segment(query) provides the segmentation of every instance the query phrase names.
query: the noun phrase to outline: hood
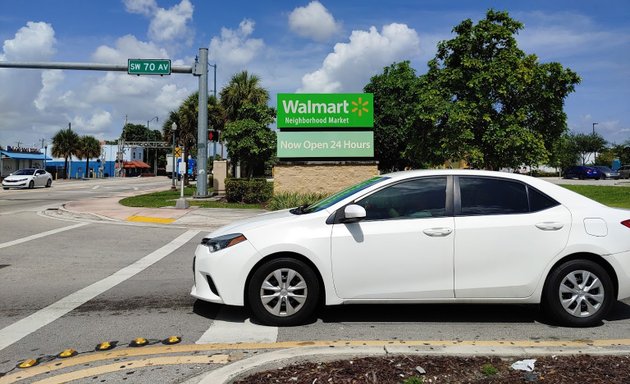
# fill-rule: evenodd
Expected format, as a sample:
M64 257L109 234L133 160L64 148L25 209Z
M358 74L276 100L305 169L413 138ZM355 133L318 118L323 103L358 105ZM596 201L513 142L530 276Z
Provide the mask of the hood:
M33 176L34 175L11 175L6 177L5 176L4 180L12 181L26 179Z
M276 211L268 213L264 213L256 216L238 221L220 228L206 235L205 237L214 237L226 234L235 233L243 233L262 226L272 225L280 222L300 219L300 215L291 214L288 208L287 210Z

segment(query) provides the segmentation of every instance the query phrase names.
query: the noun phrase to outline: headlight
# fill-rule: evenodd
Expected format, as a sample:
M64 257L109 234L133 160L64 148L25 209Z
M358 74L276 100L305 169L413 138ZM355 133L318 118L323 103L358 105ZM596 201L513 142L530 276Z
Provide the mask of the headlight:
M247 240L245 236L239 233L229 234L213 238L203 238L201 244L202 244L208 247L210 252L214 252L230 247L239 243Z

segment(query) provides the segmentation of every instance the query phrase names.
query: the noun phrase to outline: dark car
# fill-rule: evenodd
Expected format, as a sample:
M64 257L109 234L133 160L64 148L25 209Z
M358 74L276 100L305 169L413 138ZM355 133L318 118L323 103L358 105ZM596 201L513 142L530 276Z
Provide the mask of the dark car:
M618 170L621 179L630 179L630 165L625 165L618 169Z
M581 179L592 179L599 180L602 176L602 172L595 167L587 166L574 166L567 168L564 172L563 177L567 179L576 178Z
M614 171L610 168L606 166L595 166L602 174L602 178L605 179L615 179L615 180L620 178L620 173L616 171Z

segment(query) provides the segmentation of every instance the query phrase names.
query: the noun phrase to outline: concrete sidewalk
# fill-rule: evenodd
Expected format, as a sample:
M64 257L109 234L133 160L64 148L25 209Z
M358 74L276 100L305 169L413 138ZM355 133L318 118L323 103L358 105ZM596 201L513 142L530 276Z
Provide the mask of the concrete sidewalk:
M239 220L267 212L266 210L248 209L201 208L192 206L186 209L166 208L147 208L127 207L118 203L122 197L118 197L90 199L66 203L57 214L92 220L97 220L132 223L160 224L212 230Z

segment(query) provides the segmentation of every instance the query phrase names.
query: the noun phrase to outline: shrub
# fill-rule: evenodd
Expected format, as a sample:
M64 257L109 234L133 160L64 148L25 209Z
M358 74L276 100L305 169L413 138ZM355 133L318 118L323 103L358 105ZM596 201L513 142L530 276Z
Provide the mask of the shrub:
M266 181L266 179L226 179L226 199L230 202L240 202L250 204L262 203L267 201L273 196L273 184Z
M283 192L285 193L274 194L267 205L267 209L272 210L278 210L296 207L307 204L311 204L323 199L328 196L326 194L316 193L303 194L297 193L293 193Z

